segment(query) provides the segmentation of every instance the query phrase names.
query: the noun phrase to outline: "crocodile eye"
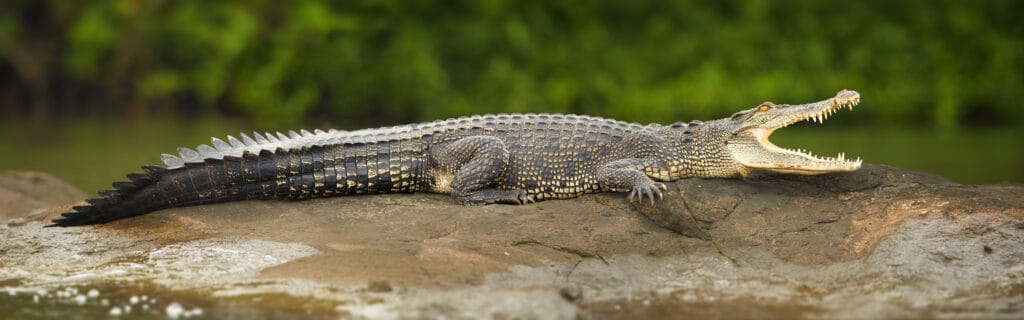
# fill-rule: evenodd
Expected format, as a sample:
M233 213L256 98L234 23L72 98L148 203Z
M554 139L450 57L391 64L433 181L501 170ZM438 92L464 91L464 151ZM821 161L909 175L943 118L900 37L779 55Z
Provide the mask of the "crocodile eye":
M759 107L759 111L762 112L768 111L770 108L770 106L766 105L762 105Z

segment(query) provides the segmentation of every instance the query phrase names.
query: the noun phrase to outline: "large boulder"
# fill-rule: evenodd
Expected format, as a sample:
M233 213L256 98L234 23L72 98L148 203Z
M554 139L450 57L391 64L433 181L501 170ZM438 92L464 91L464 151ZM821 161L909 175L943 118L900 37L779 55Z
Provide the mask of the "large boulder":
M599 194L522 206L496 205L472 208L456 205L445 195L409 194L345 197L299 201L247 201L167 210L97 226L66 228L42 228L72 203L21 215L0 227L0 282L18 297L66 288L104 287L116 301L125 281L145 284L150 296L167 296L149 310L170 311L169 300L191 301L209 314L237 315L238 300L256 312L293 312L304 316L340 314L357 317L532 317L543 318L668 316L697 317L744 317L753 313L772 318L815 317L1023 317L1024 307L1024 186L1017 184L971 186L955 184L940 177L869 165L856 172L815 176L765 175L742 179L689 179L671 183L664 199L656 204L629 204L622 194ZM112 309L118 302L94 303L86 297L82 308ZM23 179L11 174L0 176L0 188Z

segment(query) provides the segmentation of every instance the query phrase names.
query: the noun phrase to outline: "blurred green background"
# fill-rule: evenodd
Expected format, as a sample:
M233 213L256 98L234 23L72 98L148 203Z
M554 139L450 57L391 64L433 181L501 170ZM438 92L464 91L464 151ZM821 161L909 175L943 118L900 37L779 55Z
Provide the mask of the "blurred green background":
M855 89L863 94L862 106L833 118L824 126L805 124L781 130L772 139L778 144L831 155L841 150L871 162L936 173L964 183L1024 182L1024 109L1019 101L1024 89L1024 1L527 1L497 0L463 1L161 1L157 0L67 1L4 0L0 4L0 169L49 171L91 192L147 163L159 163L157 155L241 131L321 127L350 128L371 127L483 113L514 112L580 113L645 123L720 118L763 101L801 103L825 99L841 89Z

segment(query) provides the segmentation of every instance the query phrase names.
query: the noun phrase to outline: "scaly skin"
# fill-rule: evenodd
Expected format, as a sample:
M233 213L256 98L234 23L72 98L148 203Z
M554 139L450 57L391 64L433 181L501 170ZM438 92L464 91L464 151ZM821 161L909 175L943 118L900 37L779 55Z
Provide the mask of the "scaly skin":
M229 136L228 143L215 138L212 146L200 145L196 151L180 148L180 156L162 155L167 167L145 166L145 173L128 174L130 182L114 182L115 190L102 191L98 197L55 220L53 227L102 223L166 208L248 199L301 199L340 195L371 194L420 191L451 194L455 202L470 206L496 203L521 204L542 200L572 198L582 194L605 191L630 192L629 200L661 197L665 185L657 181L671 181L689 177L742 178L754 170L807 174L857 170L861 161L825 159L776 147L766 139L775 130L795 122L826 115L843 106L851 107L859 101L858 93L844 90L828 100L804 105L777 105L767 102L724 119L706 122L642 125L587 116L546 114L484 115L394 127L346 132L341 131L254 135L255 139L243 134L241 140Z

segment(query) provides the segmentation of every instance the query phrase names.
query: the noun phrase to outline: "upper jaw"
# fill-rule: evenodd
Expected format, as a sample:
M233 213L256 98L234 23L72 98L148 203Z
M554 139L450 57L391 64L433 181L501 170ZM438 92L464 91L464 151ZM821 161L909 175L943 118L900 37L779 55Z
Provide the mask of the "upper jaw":
M769 127L772 131L801 121L808 120L821 123L834 113L844 107L852 111L854 106L860 103L860 95L856 91L848 90L843 90L837 93L835 97L821 101L807 104L787 106L782 109L783 114L778 117L774 125Z

